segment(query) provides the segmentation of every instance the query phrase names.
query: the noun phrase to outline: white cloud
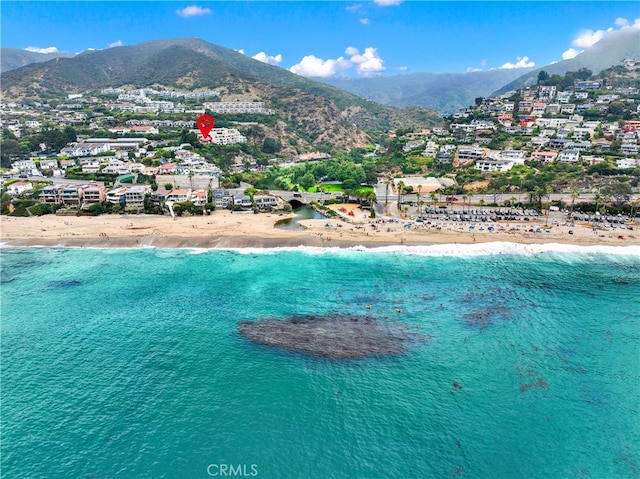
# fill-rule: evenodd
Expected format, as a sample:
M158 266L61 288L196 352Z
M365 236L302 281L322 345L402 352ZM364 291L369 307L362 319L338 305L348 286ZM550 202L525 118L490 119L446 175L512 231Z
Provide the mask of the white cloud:
M362 8L362 4L354 4L356 5L352 5L345 7L346 12L347 11L353 12L357 11Z
M370 20L367 18L362 18L359 20L361 24L365 25L369 25L370 24Z
M49 53L53 53L58 52L58 51L57 47L53 46L45 48L42 48L30 46L25 48L26 52L27 51L46 54Z
M184 18L207 15L211 14L211 10L208 8L204 8L194 5L188 6L182 9L176 10L176 13L180 16Z
M627 19L620 17L618 17L614 22L615 25L620 27L624 27L629 25L629 23Z
M579 54L583 52L583 50L578 50L574 48L569 48L569 49L562 53L562 58L563 60L567 60L571 59L575 57Z
M357 49L349 46L345 52L346 54L351 55L350 61L357 65L356 70L360 75L367 76L379 73L386 70L384 62L377 53L377 49L372 47L367 47L363 54L359 54Z
M498 68L504 69L527 68L536 66L534 62L530 62L528 55L523 57L516 57L516 62L514 63L508 62L504 64Z
M245 53L244 49L240 49L236 50L233 50L243 55L245 55Z
M465 70L466 73L475 72L479 72L483 70L479 68L477 68L469 67Z
M629 27L640 29L640 18L636 18L634 21L634 23Z
M597 30L595 31L587 29L580 32L577 38L572 41L572 46L580 48L588 48L592 46L606 36L613 32L615 30L611 27L606 30Z
M359 54L359 50L356 48L352 46L348 46L345 50L344 54L351 56L357 55Z
M404 2L402 1L404 0L373 0L376 5L384 7L389 6L395 6L399 5Z
M123 46L123 44L121 40L117 40L116 42L110 43L107 46L107 48L111 48Z
M255 55L252 58L262 62L265 63L272 65L277 65L281 63L282 61L282 55L278 54L274 56L268 55L264 52L260 52Z
M341 56L335 60L333 59L324 60L313 55L305 56L300 63L292 66L289 70L294 73L304 76L329 77L345 72L354 68L357 73L362 76L371 76L382 72L386 70L383 59L378 54L376 48L370 47L365 48L364 52L361 54L358 49L352 46L348 46L344 52L349 58Z
M403 71L407 71L409 68L406 66L400 66L396 68L398 69L396 70Z
M350 62L342 57L334 60L332 59L324 60L313 55L309 55L304 57L298 64L292 66L289 70L294 73L302 76L313 77L329 77L333 76L337 73L343 72L347 70L352 66Z

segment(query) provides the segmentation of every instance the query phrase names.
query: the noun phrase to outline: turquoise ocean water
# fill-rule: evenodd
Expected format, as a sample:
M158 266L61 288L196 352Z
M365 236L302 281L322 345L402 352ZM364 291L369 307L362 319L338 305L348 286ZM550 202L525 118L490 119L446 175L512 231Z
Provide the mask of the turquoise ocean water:
M557 247L502 248L507 254L470 246L457 251L454 246L392 250L217 250L1 248L1 350L2 478L206 478L210 477L307 478L640 478L640 256L637 249L621 255ZM353 361L325 360L251 344L237 333L238 321L328 312L365 315L407 323L429 338L401 356Z

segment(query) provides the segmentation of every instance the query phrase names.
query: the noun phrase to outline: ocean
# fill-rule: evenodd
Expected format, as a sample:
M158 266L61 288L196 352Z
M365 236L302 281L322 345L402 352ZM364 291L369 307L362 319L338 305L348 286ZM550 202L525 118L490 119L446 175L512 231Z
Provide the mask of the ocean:
M5 478L171 478L248 477L284 479L347 478L607 478L640 478L640 253L637 249L485 244L398 248L324 250L309 248L249 250L1 248L1 471ZM237 332L239 321L327 314L362 316L410 328L423 336L400 355L352 360L328 359L252 343Z

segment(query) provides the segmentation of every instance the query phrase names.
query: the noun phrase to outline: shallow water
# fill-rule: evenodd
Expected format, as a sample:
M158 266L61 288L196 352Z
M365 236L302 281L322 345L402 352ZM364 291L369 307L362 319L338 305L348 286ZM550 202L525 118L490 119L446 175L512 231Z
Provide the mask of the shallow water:
M583 477L630 478L640 475L640 381L640 254L613 254L561 247L448 246L373 250L206 250L1 248L2 477L209 477L232 465L235 477L284 478L386 478L390 477L551 478ZM371 316L407 325L430 338L399 356L361 360L328 360L254 344L238 334L237 323L261 318L330 313Z
M304 220L313 219L325 219L327 218L310 207L304 205L294 208L292 212L296 214L296 217L279 220L276 224L275 227L279 229L290 230L299 230L303 228L299 223Z

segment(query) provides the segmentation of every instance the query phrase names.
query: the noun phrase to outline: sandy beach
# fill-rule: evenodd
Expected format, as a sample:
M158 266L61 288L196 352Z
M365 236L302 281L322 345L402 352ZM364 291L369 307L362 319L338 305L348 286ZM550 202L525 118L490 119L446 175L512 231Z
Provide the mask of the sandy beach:
M217 211L208 216L179 217L174 220L170 216L142 215L112 215L71 217L50 215L38 217L0 217L0 237L3 244L17 246L118 247L148 246L174 248L292 247L296 246L331 247L449 244L467 244L487 242L507 242L527 244L557 243L579 245L604 245L627 246L640 244L636 230L593 231L588 225L554 226L550 232L527 232L531 227L536 228L541 224L506 222L494 224L494 231L480 231L480 224L473 231L465 224L439 222L435 224L414 224L411 228L404 227L404 221L392 222L388 219L368 220L360 210L348 217L348 208L343 219L337 218L326 220L302 220L300 230L286 230L275 227L277 221L295 216L284 214L240 214L227 211Z

